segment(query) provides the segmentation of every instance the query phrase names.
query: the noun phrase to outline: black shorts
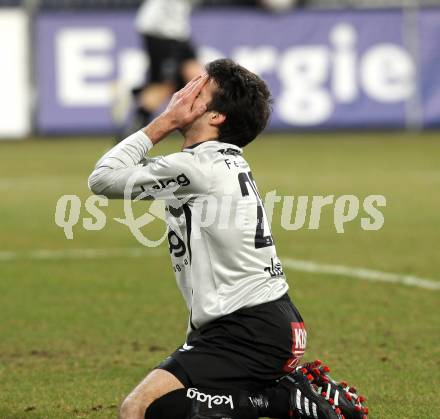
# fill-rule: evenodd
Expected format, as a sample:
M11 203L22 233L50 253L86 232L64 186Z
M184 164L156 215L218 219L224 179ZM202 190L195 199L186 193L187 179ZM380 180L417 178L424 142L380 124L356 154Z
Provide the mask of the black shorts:
M304 352L306 343L306 333L303 320L287 294L278 300L253 307L239 310L207 324L189 334L187 342L157 367L168 371L177 377L185 387L218 388L257 390L275 385L278 379L294 369Z
M184 85L181 73L181 67L183 62L196 58L196 53L194 48L189 41L181 41L148 35L144 35L143 38L144 47L150 58L149 77L149 82L162 83L160 82L170 81L176 84L178 89Z

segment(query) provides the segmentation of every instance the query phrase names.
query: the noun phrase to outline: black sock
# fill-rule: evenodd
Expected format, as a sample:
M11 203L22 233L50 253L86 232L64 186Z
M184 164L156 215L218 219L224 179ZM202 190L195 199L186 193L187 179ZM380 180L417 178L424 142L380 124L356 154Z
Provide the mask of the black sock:
M145 419L181 419L185 418L191 407L191 400L186 398L184 390L175 390L155 400L147 409L145 413Z
M259 409L248 400L249 393L244 391L234 390L205 389L187 388L173 391L154 401L145 412L145 419L184 419L191 418L197 415L215 418L246 419L258 419L259 415Z
M252 405L257 406L259 416L283 419L289 418L289 399L290 395L287 389L280 387L276 387L272 388L268 388L257 394L253 394L248 397Z
M232 419L255 419L266 416L272 418L289 419L289 394L288 389L277 387L275 388L268 388L259 393L253 393L238 390L198 389L193 388L176 390L167 394L153 402L146 411L145 415L145 419L183 419L190 418L198 413L210 417L229 417Z

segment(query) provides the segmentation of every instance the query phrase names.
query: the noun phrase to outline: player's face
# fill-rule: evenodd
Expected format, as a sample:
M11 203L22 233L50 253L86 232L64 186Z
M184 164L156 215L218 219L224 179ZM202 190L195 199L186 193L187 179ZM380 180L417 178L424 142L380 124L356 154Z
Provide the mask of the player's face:
M208 80L200 92L194 103L194 107L195 106L203 104L208 105L211 101L213 97L213 95L217 87L215 81L212 79L208 79Z

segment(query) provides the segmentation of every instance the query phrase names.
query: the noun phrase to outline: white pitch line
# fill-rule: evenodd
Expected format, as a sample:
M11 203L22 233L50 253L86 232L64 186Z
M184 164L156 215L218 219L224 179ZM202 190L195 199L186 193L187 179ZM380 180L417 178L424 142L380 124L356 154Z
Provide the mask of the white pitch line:
M282 260L283 266L290 269L303 272L307 272L319 274L336 275L346 276L362 280L380 282L400 284L431 290L440 290L440 282L433 279L422 278L411 275L400 274L380 271L363 268L350 267L341 265L333 265L317 263L312 261L308 261L286 258Z
M365 268L358 268L339 265L332 265L289 258L282 258L283 266L293 270L318 274L335 275L345 276L363 280L399 284L432 290L440 290L440 281L408 275L373 270ZM128 257L133 258L146 257L155 257L166 254L160 249L154 248L135 247L131 248L109 248L105 249L94 248L72 249L54 250L44 249L28 251L0 251L0 262L4 262L27 259L30 260L51 260L74 259L104 259L114 257Z
M72 249L54 250L44 249L29 251L14 252L10 251L0 251L0 261L10 261L26 259L31 260L49 260L72 259L99 259L115 257L129 257L133 258L153 256L157 256L160 252L155 249L147 249L139 247L140 248L124 248L102 249L94 248Z

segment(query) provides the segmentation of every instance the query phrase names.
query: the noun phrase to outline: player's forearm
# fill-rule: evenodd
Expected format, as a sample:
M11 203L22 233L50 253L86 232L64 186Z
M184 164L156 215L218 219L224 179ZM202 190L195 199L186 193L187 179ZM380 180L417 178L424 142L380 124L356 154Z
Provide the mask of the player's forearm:
M114 183L115 176L117 176L115 172L119 169L124 169L138 165L143 160L147 153L154 145L164 138L176 128L171 117L165 113L155 119L143 129L129 136L103 156L98 162L94 170L89 178L89 187L95 194L101 194Z
M150 139L152 144L156 144L176 129L177 129L177 125L168 114L163 113L155 119L142 130L145 135Z
M107 167L111 169L116 169L130 167L134 166L140 163L144 158L148 152L153 146L152 142L144 132L138 131L128 137L122 141L105 154L96 164L96 168L103 167Z
M118 177L117 172L138 165L144 158L153 145L152 141L148 137L144 132L138 131L125 139L120 143L114 147L108 152L98 161L94 170L89 177L88 182L90 190L96 194L104 194L104 191L113 185Z

